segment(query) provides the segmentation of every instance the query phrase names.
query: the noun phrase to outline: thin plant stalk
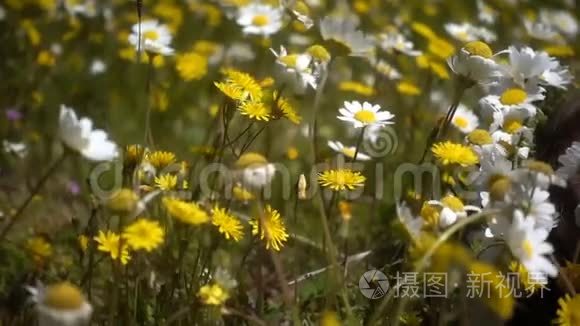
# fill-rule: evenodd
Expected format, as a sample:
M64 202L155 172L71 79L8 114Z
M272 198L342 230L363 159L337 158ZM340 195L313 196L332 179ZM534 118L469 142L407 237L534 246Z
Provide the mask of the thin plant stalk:
M9 220L5 227L2 230L0 234L0 242L5 238L8 233L14 226L33 199L40 191L49 178L53 174L66 158L68 156L69 150L65 148L59 158L54 162L36 184L33 188L31 192L22 204L18 207L16 211Z

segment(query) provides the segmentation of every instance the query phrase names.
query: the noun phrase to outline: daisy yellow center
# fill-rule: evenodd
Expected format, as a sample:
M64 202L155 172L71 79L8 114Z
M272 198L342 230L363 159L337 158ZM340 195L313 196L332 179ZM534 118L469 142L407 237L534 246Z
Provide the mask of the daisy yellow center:
M281 62L287 66L292 67L296 67L298 56L299 55L293 54L289 55L283 56L279 58L280 62Z
M550 175L554 174L554 170L553 169L548 163L540 161L534 160L529 160L531 161L527 161L525 166L530 170L550 176Z
M469 54L474 55L480 56L488 59L492 57L493 53L490 47L485 43L481 41L472 41L474 42L469 42L465 44L464 48Z
M464 211L464 206L461 200L454 196L450 195L445 197L440 201L444 204L443 205L449 208L455 212L460 212Z
M519 88L510 88L503 93L500 98L500 102L505 105L517 105L523 103L527 98L527 94L523 89Z
M522 126L523 126L521 121L517 119L507 119L504 123L503 129L508 133L512 134L516 132L522 128Z
M344 148L341 150L343 154L349 157L354 157L355 153L355 149L353 148Z
M146 40L147 39L154 41L159 39L159 33L158 35L157 31L151 30L143 32L143 36Z
M259 15L254 16L252 20L252 24L255 26L261 27L267 25L270 21L270 20L268 16L263 14L259 14Z
M465 31L461 31L457 33L456 36L458 39L465 42L466 41L469 39L469 34Z
M490 182L489 192L492 199L500 201L504 199L506 194L511 190L511 186L512 184L510 179L504 176L499 176L491 179L494 180Z
M531 258L533 256L534 250L533 244L529 239L525 239L522 244L522 248L527 258Z
M467 137L470 142L476 145L482 145L491 144L493 141L491 136L487 130L479 129L475 129L477 130L472 131Z
M67 282L63 282L58 284L52 285L46 288L44 303L48 306L56 309L67 310L72 310L79 309L82 305L84 301L82 294L79 289L75 286Z
M367 123L368 124L373 123L377 121L377 118L375 112L368 110L362 110L355 113L354 118L359 121L363 123Z
M312 57L316 59L324 62L328 62L331 58L331 56L327 49L325 48L321 45L313 45L307 49L307 53L311 55Z
M469 125L469 121L464 117L455 117L453 121L456 126L460 128L465 128Z

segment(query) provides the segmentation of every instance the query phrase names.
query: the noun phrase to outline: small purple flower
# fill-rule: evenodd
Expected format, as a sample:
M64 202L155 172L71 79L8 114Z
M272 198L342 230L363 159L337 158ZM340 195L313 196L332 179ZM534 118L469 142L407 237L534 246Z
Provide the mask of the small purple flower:
M22 112L17 109L11 108L13 109L10 109L6 110L6 118L11 121L16 121L21 120L23 116Z
M69 180L67 187L69 191L72 195L77 195L80 193L81 189L79 184L75 180L71 180L70 182Z

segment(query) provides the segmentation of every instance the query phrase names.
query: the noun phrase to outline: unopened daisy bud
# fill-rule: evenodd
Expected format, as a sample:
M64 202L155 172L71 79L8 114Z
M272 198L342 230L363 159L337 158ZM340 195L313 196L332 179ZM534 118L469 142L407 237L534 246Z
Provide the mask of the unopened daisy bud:
M338 203L338 206L341 217L344 220L342 221L349 222L352 217L352 205L348 202L343 200Z
M307 197L306 191L307 185L307 183L306 178L304 174L301 174L299 178L298 185L298 198L302 200L306 199Z
M38 315L38 325L43 326L66 325L74 326L87 325L90 320L93 308L86 300L80 289L76 286L68 282L63 282L51 285L45 288L41 286L29 289L33 296L33 300L36 304L36 308Z
M107 200L106 205L110 210L121 213L129 213L134 211L139 201L139 197L134 191L130 189L125 188L117 191Z
M493 140L490 134L487 130L481 129L476 129L467 135L467 140L472 144L481 146L493 143Z
M131 171L135 169L141 162L143 158L145 152L145 148L137 144L132 145L125 146L124 160L123 164L125 170Z
M512 187L512 183L510 179L506 177L500 177L492 182L489 189L490 197L492 200L501 201L505 199L506 194L510 191Z
M306 51L309 54L315 59L324 63L330 62L331 56L327 49L321 45L316 44L309 47Z

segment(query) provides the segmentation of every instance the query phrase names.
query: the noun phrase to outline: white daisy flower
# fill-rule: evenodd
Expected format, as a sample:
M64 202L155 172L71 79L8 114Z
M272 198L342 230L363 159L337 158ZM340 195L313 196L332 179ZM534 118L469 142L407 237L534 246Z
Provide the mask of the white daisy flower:
M91 18L97 16L97 9L96 5L95 0L63 0L63 4L66 10L71 16L80 15Z
M116 144L108 140L108 136L103 130L97 129L93 129L93 124L91 120L87 118L78 119L75 112L71 108L61 105L59 124L59 136L62 142L71 149L78 152L87 159L93 161L110 161L117 157L118 153Z
M374 66L374 67L376 71L390 80L396 80L401 79L402 75L397 69L388 63L382 60L379 60Z
M537 109L534 102L540 101L544 99L543 90L541 87L532 87L522 88L517 86L498 90L498 94L491 94L480 99L479 103L484 111L493 112L500 112L504 116L513 111L521 111L526 112L528 117L532 117L536 115ZM493 118L498 118L498 116Z
M85 299L79 288L67 282L63 282L44 287L41 283L36 287L26 287L32 296L32 301L35 305L35 308L38 315L38 322L39 326L75 326L88 325L92 314L93 308Z
M281 8L277 8L267 5L255 3L252 3L239 9L237 20L238 24L243 27L242 31L246 34L251 34L267 36L274 34L280 30L282 26L282 20L283 12Z
M7 140L3 140L3 144L4 152L14 155L19 158L24 158L28 153L28 148L26 144L22 142L21 143L15 142L11 142Z
M559 155L558 161L562 166L556 170L556 174L565 180L569 180L580 172L580 142L573 142L571 146L567 148L565 154Z
M546 23L541 21L534 21L524 18L524 26L529 36L536 39L545 41L552 42L558 41L561 37L559 33L555 29L552 25Z
M542 9L539 16L541 21L554 27L567 36L573 38L577 35L578 31L578 23L576 19L570 12L563 10L554 10Z
M472 24L466 22L461 24L451 23L447 23L444 27L448 34L449 34L454 38L464 43L473 41L482 40L486 42L492 42L496 40L497 36L491 31L486 28L473 26Z
M484 84L489 82L491 78L495 77L499 75L499 67L492 58L493 57L493 53L490 47L485 43L478 41L468 43L455 55L448 59L448 64L454 73L475 82Z
M104 73L106 71L107 67L105 63L105 62L100 59L94 59L91 64L90 68L90 72L92 75L96 75Z
M139 47L144 50L151 53L165 55L172 55L174 51L169 45L172 39L170 32L167 26L163 24L159 24L157 20L149 20L141 22L141 41L139 41L139 23L133 25L131 34L129 36L129 41L137 50Z
M367 102L361 103L357 101L350 102L346 101L344 103L344 107L339 109L340 114L337 118L344 121L351 122L355 128L359 128L372 125L385 125L392 124L395 122L389 121L395 117L388 111L380 111L382 108L378 105L373 105Z
M522 211L516 210L514 213L512 224L508 232L506 241L513 254L526 268L531 273L544 273L552 277L558 276L558 268L544 255L552 254L554 250L551 244L546 241L549 233L546 229L540 228L536 228L535 221L532 217L525 217Z
M488 24L494 24L498 15L497 11L491 7L486 4L483 0L477 0L476 4L477 6L478 14L478 18L479 20Z
M403 35L397 32L391 32L393 33L381 34L379 35L378 42L379 46L385 51L390 53L394 51L397 52L402 53L406 55L415 57L421 55L422 51L414 50L414 43L406 39Z
M343 145L341 142L337 141L328 141L328 146L332 149L338 153L342 154L349 158L353 159L356 151L356 147L352 146L348 147ZM357 160L366 161L370 160L372 158L371 157L359 151L356 158Z
M268 162L264 156L257 153L251 152L242 155L235 164L237 169L235 175L240 179L244 187L255 188L253 189L265 187L270 184L274 177L276 170L275 165Z
M288 54L287 50L282 45L278 54L274 49L270 49L277 59L276 62L284 68L284 74L286 78L283 78L295 87L293 88L297 93L302 94L307 86L309 86L316 90L317 84L317 78L313 73L311 68L312 58L309 54Z
M509 65L503 67L506 74L508 76L518 85L523 88L530 84L531 81L540 80L543 73L549 70L555 69L559 67L557 60L551 57L546 52L538 52L529 47L524 47L518 50L515 46L511 46L505 51L500 52L509 54Z
M408 206L404 203L397 203L396 210L397 208L397 215L401 223L405 228L413 240L418 240L422 228L425 221L419 216L414 216Z
M372 39L364 34L363 32L357 29L358 24L351 19L347 19L340 17L336 17L326 16L320 23L320 32L323 39L328 41L331 40L339 44L348 55L353 56L369 56L372 52L374 47Z
M566 86L572 82L573 78L572 74L570 72L567 67L561 66L557 61L557 66L551 69L544 71L540 77L540 81L547 85L562 89L566 89Z
M479 118L470 110L464 105L460 104L457 109L455 113L451 122L453 126L463 133L466 134L471 132L477 128L479 124Z
M528 216L533 218L535 221L535 228L542 228L548 231L552 230L557 224L557 222L555 218L556 214L556 210L554 205L550 202L549 197L550 195L548 191L540 189L538 186L530 191L531 197L528 202L527 209L528 207Z
M442 209L439 216L439 226L444 229L456 223L458 219L467 217L468 212L478 212L482 210L478 207L470 205L464 205L462 201L458 197L451 195L447 195L440 200L431 200L427 202L430 205L441 207Z

